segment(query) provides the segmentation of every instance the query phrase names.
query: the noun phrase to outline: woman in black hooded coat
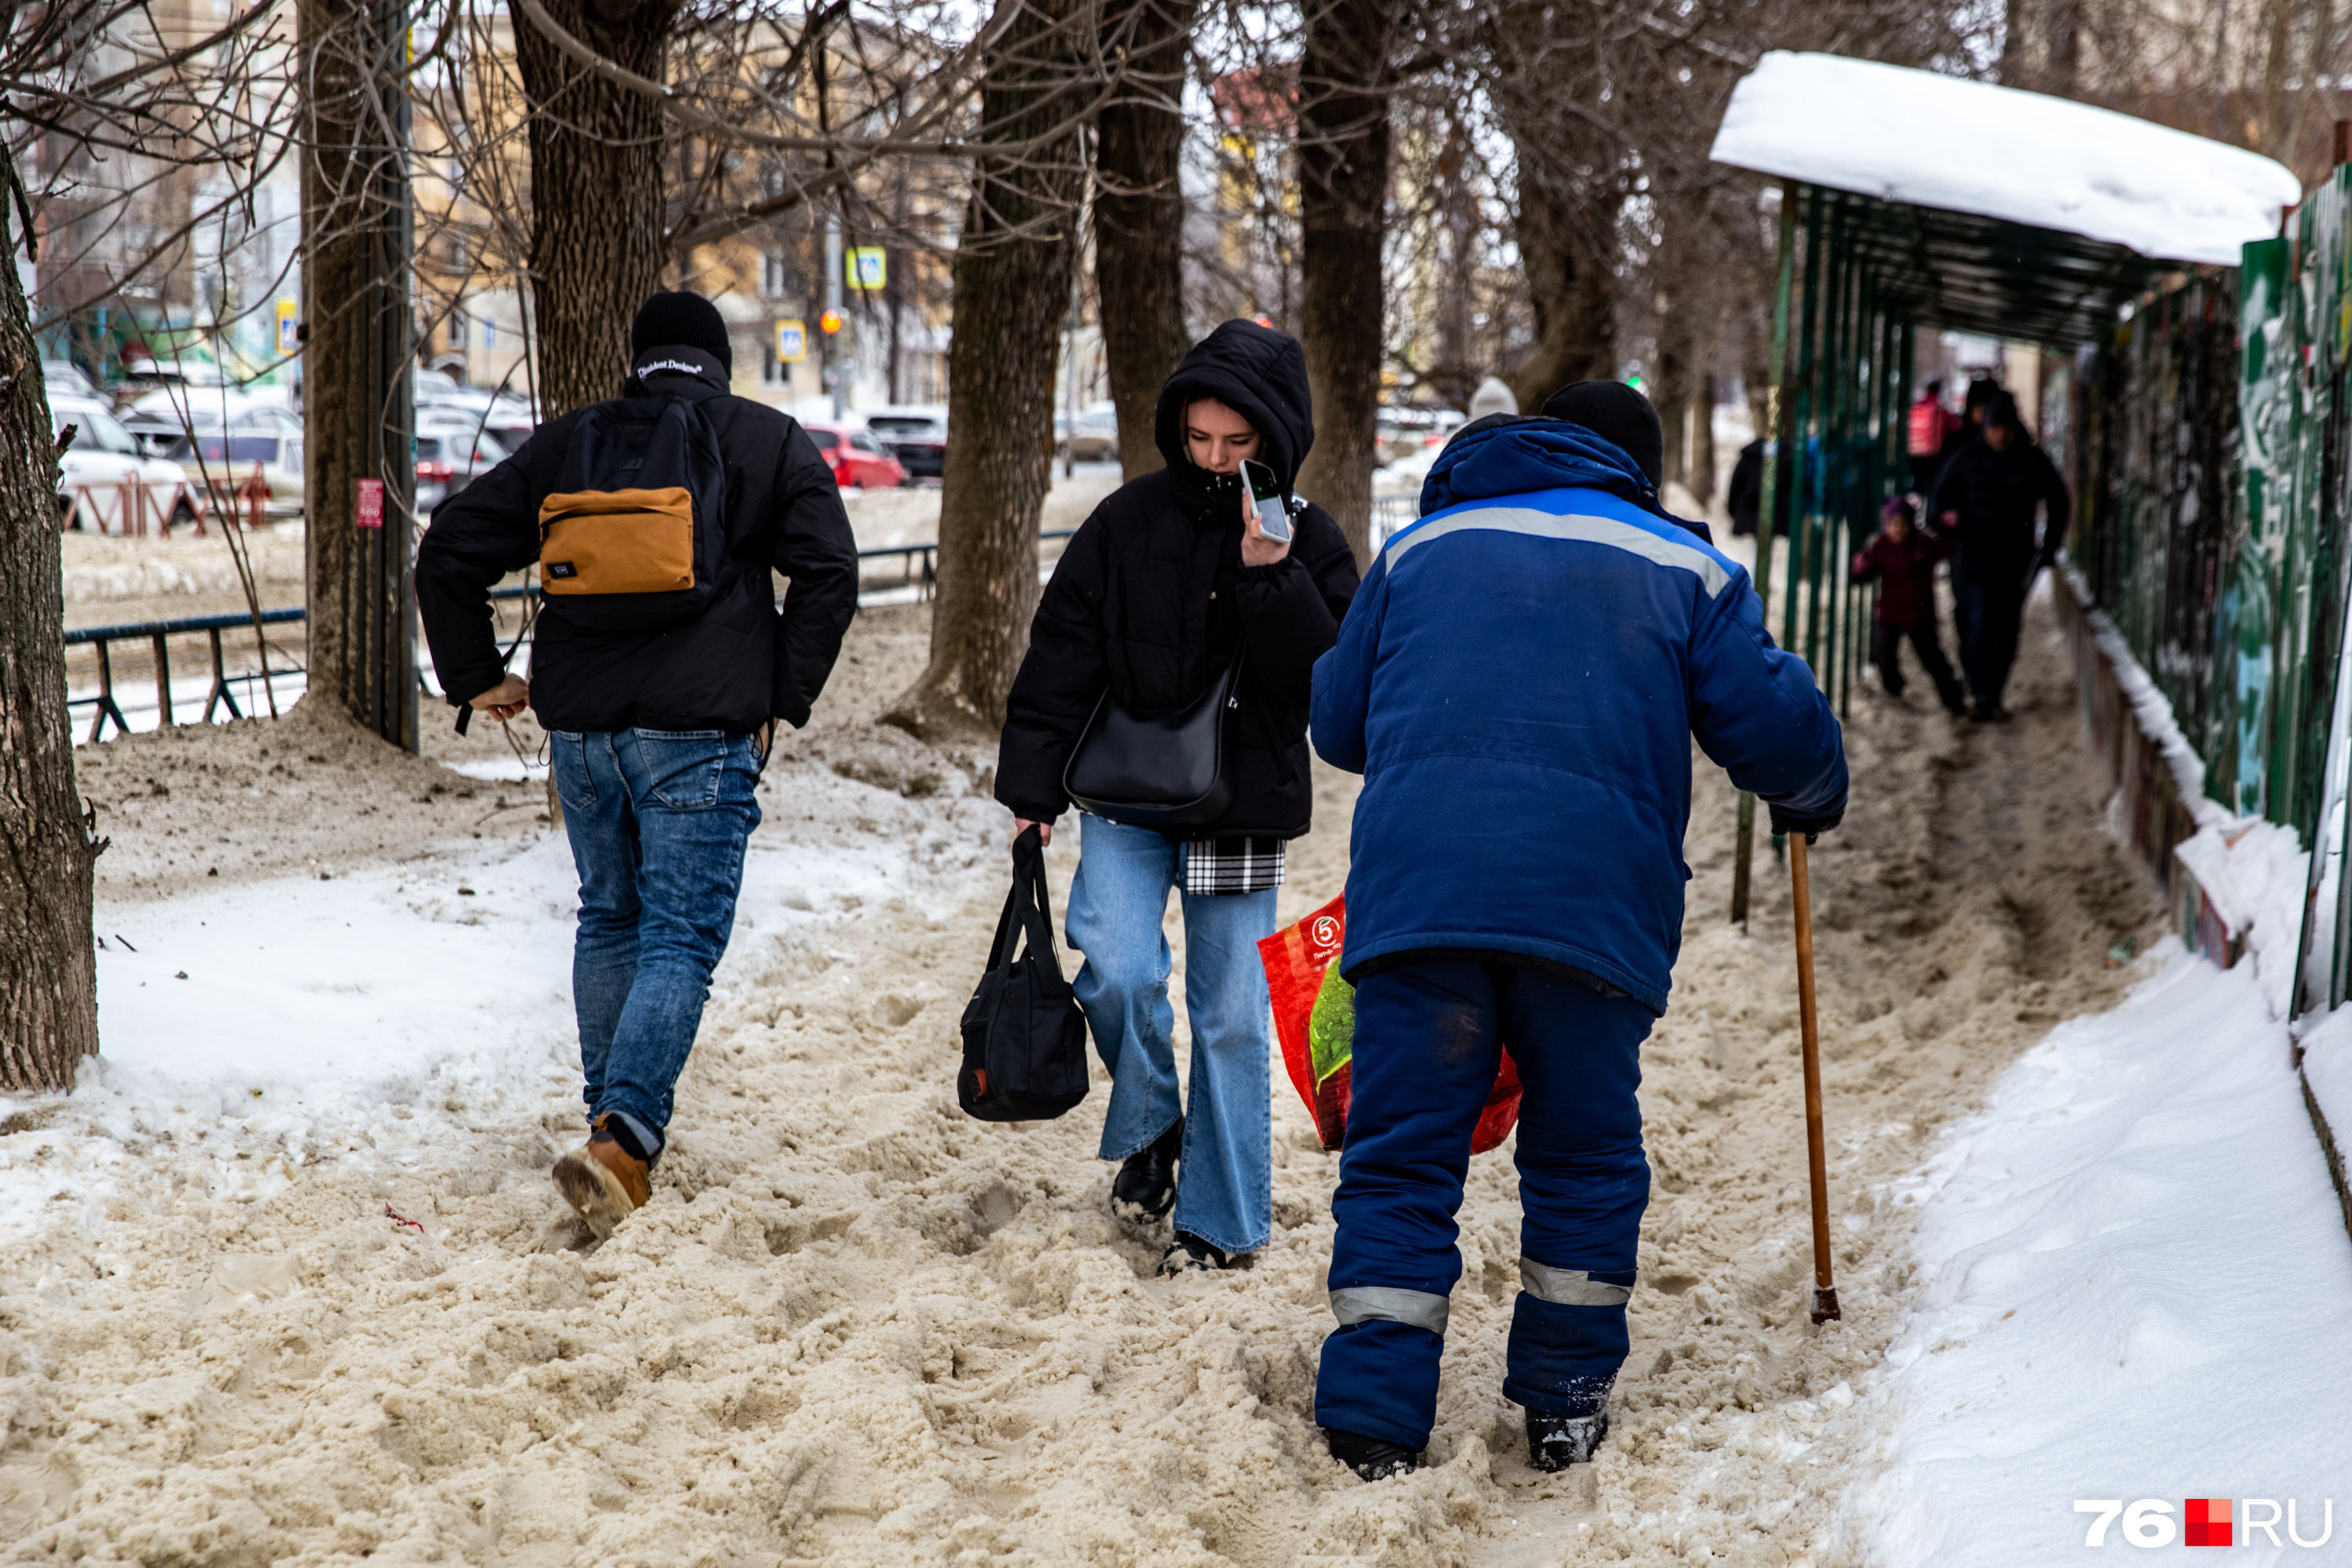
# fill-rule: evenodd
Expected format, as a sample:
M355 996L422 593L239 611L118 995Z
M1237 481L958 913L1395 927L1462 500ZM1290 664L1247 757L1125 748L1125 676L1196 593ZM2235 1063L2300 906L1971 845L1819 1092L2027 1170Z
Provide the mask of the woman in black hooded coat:
M1314 435L1302 350L1290 336L1237 319L1193 347L1162 391L1154 432L1168 468L1129 483L1104 500L1071 541L1043 595L1008 705L994 790L1020 824L1051 825L1071 803L1063 783L1071 754L1107 691L1131 712L1188 710L1241 658L1235 704L1224 731L1232 803L1217 820L1170 835L1086 815L1066 935L1087 956L1076 987L1113 1085L1099 1154L1124 1163L1112 1186L1113 1210L1131 1220L1155 1222L1174 1207L1175 1233L1161 1271L1224 1267L1265 1245L1271 1231L1269 1002L1255 941L1272 932L1285 842L1308 830L1313 790L1305 733L1314 661L1332 645L1359 579L1353 554L1335 521L1290 490ZM1170 890L1182 890L1187 945L1187 1010L1192 1044L1190 1102L1179 1103L1167 984L1173 959L1161 931ZM1267 464L1288 500L1296 538L1283 546L1244 521L1239 458Z

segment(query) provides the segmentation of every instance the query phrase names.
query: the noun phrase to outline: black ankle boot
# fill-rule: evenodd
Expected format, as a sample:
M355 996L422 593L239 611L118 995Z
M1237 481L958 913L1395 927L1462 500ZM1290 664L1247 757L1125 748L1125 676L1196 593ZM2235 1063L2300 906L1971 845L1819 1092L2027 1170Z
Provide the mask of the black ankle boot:
M1333 1458L1354 1471L1363 1480L1370 1482L1413 1472L1420 1467L1422 1453L1397 1443L1330 1428L1324 1428L1328 1447Z
M1572 1465L1589 1462L1610 1429L1606 1410L1584 1416L1546 1416L1528 1412L1526 1418L1530 1466L1540 1472L1556 1472Z
M1115 1178L1111 1191L1111 1208L1116 1216L1134 1224L1153 1224L1165 1217L1175 1202L1177 1164L1182 1139L1183 1120L1181 1115L1169 1130L1146 1148L1126 1158Z

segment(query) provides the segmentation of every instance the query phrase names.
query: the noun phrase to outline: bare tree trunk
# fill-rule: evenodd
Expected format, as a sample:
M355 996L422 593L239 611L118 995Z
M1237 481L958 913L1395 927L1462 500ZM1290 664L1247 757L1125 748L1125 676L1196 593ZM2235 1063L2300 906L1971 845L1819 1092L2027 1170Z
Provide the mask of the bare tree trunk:
M929 667L885 719L926 739L990 737L999 731L1039 590L1037 543L1043 501L1050 481L1053 401L1060 323L1067 310L1084 178L1075 128L1056 136L1067 112L1052 89L1068 79L1083 0L1026 0L994 46L983 79L979 121L1000 141L1053 140L1015 158L983 155L974 163L972 196L951 270L955 326L949 369L951 407L940 522L939 575Z
M405 12L387 0L300 0L297 14L305 68L308 154L303 163L307 641L307 707L332 706L374 732L413 752L418 745L412 583L413 427L410 196L406 177L406 95L394 84L406 42Z
M1717 468L1717 456L1713 426L1714 410L1717 399L1715 376L1710 373L1696 377L1693 399L1693 447L1692 470L1687 484L1694 497L1704 507L1713 502Z
M1124 50L1128 75L1118 100L1102 110L1097 117L1094 216L1097 303L1112 401L1117 407L1122 478L1130 480L1164 466L1153 436L1159 393L1191 343L1183 315L1181 253L1183 210L1178 181L1184 127L1181 109L1187 41L1199 0L1127 0L1106 16L1105 44Z
M6 143L0 145L0 1091L69 1089L80 1059L99 1051L93 946L93 843L78 796L67 700L57 497L60 478L38 351L15 258L16 170Z
M661 111L654 100L591 74L519 15L514 22L517 58L530 106L532 224L530 266L543 419L617 395L630 365L628 330L638 305L659 287L665 252ZM675 13L674 0L545 0L550 18L602 55L642 77L661 80Z
M1317 427L1317 443L1298 475L1297 490L1318 503L1339 522L1361 565L1369 563L1377 419L1385 343L1381 243L1390 149L1388 91L1391 79L1390 47L1394 0L1316 0L1307 11L1300 67L1299 139L1301 259L1300 331Z
M1612 376L1615 372L1614 277L1564 202L1536 181L1522 180L1517 233L1538 335L1534 350L1508 378L1523 412L1535 413L1550 394L1570 382ZM1607 212L1591 214L1585 222L1614 230L1614 199Z

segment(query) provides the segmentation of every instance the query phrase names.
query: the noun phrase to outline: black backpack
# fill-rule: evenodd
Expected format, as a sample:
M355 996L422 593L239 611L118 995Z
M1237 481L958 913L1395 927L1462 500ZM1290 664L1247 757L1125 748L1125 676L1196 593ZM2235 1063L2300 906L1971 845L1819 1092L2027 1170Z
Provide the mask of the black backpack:
M1060 966L1053 938L1041 833L1034 826L1018 836L1013 847L1013 879L991 951L987 969L961 1019L963 1055L956 1086L961 1109L977 1119L992 1121L1039 1121L1055 1118L1084 1100L1088 1090L1086 1021ZM1018 960L1012 955L1026 932L1027 949Z
M715 430L698 403L683 398L612 400L586 409L569 437L558 489L539 509L541 585L547 609L583 631L627 632L665 630L699 618L719 596L724 559L726 470Z

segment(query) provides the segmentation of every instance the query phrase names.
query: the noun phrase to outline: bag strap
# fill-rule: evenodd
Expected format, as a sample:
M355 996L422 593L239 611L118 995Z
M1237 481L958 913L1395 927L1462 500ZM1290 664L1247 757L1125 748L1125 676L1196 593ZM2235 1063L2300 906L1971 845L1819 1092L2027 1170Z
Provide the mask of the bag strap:
M1055 952L1051 923L1049 894L1044 870L1044 848L1041 830L1034 826L1017 837L1012 847L1013 879L992 944L987 967L992 972L1011 963L1025 932L1030 952Z

